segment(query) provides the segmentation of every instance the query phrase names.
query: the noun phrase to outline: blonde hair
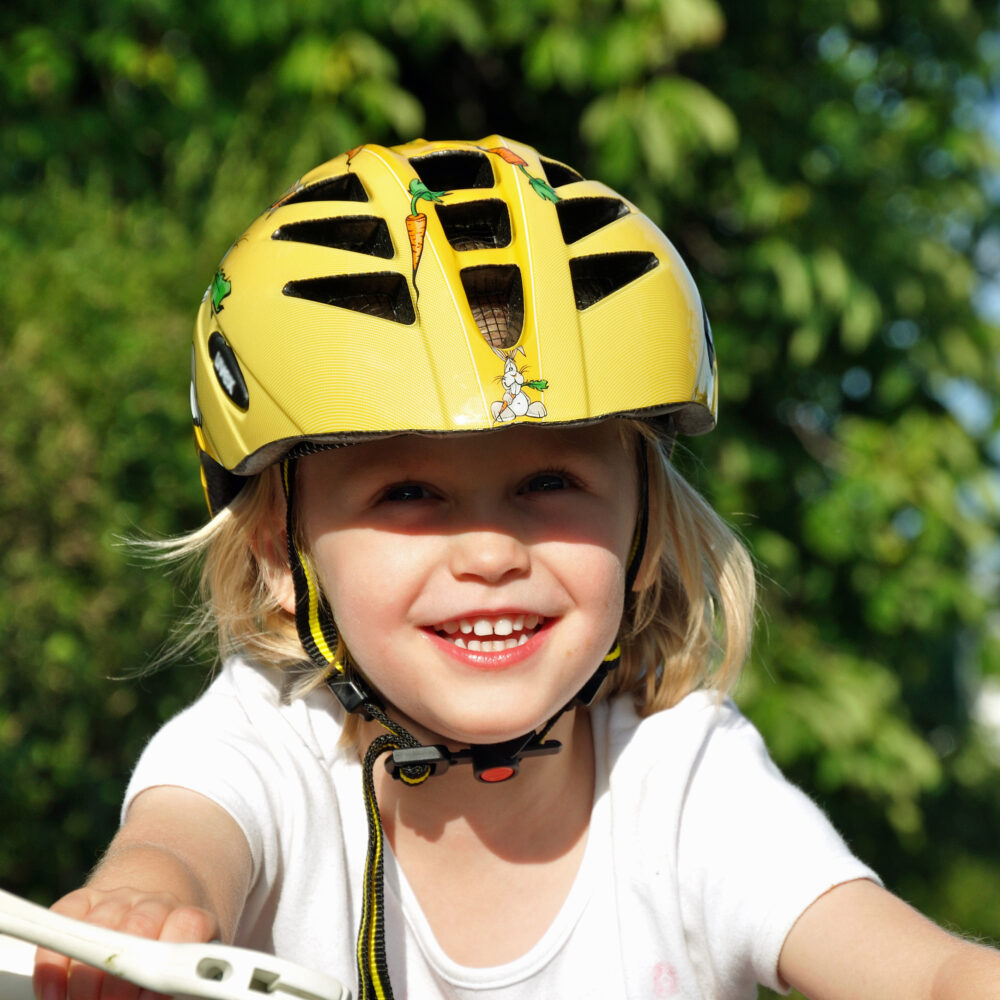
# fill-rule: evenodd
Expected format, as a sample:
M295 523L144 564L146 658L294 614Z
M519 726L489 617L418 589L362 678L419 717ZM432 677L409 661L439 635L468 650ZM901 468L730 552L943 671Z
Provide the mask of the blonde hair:
M669 443L642 421L622 420L623 437L646 449L649 496L649 526L638 591L627 597L620 638L623 658L602 691L602 697L631 693L643 716L671 707L693 690L710 687L724 694L733 689L750 645L756 597L755 575L749 553L725 522L673 467L669 459ZM161 555L170 560L202 559L199 611L184 645L193 645L214 632L221 658L236 653L290 672L293 696L304 693L322 683L325 672L307 663L292 616L282 609L270 586L285 569L284 502L273 468L249 480L235 500L198 531L157 546ZM341 643L337 658L348 663Z
M676 471L669 458L671 443L642 421L625 421L627 427L637 433L647 454L649 521L646 549L638 583L641 588L627 600L621 635L622 660L605 686L605 697L627 692L633 695L641 715L647 715L670 707L698 688L713 688L722 693L731 691L744 664L751 641L756 602L756 580L750 555L737 536L701 495Z

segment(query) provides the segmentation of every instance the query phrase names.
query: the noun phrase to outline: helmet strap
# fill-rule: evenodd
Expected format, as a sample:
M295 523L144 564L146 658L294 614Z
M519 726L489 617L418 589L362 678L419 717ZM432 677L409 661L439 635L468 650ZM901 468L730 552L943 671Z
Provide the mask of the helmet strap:
M625 581L625 601L628 605L644 557L648 539L649 517L649 493L648 446L644 438L640 437L637 446L638 486L638 501L637 520L630 548Z
M334 669L342 672L343 668L337 659L338 635L333 616L328 604L318 588L298 543L296 515L296 459L285 459L281 466L282 483L286 504L286 540L289 562L294 587L296 627L303 648L313 662L327 671Z

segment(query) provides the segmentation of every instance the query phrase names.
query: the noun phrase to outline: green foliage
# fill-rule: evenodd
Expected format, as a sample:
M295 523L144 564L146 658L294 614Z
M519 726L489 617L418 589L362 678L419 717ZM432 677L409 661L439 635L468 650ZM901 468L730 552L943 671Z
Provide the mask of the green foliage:
M983 675L1000 673L997 621L997 327L975 312L973 296L997 265L997 211L987 192L998 162L983 129L984 106L1000 73L1000 32L995 5L967 0L890 5L882 0L755 4L701 0L526 0L517 4L463 0L228 0L196 7L173 0L100 0L88 5L8 5L0 15L0 70L6 101L0 169L0 408L0 632L8 666L0 677L0 813L0 885L46 899L75 885L112 832L126 771L148 734L203 684L202 665L181 665L143 680L120 680L148 662L184 609L179 582L133 562L116 537L188 531L203 519L186 414L188 339L195 306L232 237L307 168L363 141L508 133L620 188L663 226L692 266L712 318L721 366L721 431L684 447L677 461L748 538L764 575L760 637L739 696L788 773L812 792L886 881L940 919L986 937L1000 934L997 765L970 712Z

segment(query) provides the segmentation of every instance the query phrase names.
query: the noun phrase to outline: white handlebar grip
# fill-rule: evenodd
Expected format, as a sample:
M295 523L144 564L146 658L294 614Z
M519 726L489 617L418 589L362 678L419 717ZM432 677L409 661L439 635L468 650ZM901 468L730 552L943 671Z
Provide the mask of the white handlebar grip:
M53 912L0 889L0 933L60 953L157 992L185 1000L262 1000L262 996L289 997L298 1000L350 1000L350 992L332 977L264 953L213 943L176 944L153 941L92 925ZM31 979L34 950L0 938L0 996L5 1000L32 1000Z

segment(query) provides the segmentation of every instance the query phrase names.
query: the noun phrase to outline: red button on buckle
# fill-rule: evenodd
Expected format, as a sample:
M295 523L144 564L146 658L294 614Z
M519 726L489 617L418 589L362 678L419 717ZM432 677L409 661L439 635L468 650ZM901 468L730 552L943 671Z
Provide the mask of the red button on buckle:
M514 776L515 772L515 768L508 766L495 766L481 771L478 775L481 781L493 783L505 781Z

